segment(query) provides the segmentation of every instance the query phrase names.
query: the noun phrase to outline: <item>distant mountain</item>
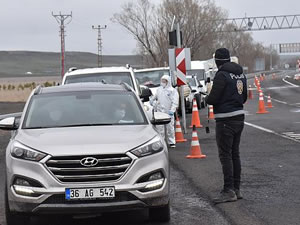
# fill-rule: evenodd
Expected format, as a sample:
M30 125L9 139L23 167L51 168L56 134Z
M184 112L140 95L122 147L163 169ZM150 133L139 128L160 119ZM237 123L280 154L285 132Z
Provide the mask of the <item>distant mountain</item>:
M54 52L44 52L22 51L0 51L0 77L25 76L51 76L60 75L60 53ZM84 52L66 52L65 61L65 65L66 70L71 67L84 68L97 67L97 55L92 53ZM128 63L134 67L142 67L142 61L140 56L136 55L121 55L117 56L111 55L103 56L103 66L124 66Z

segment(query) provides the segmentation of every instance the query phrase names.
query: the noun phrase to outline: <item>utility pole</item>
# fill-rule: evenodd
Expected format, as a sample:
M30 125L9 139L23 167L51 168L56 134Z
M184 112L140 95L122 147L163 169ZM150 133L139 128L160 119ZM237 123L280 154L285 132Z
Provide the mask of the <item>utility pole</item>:
M98 67L102 67L102 61L103 63L102 56L102 42L101 31L102 29L106 29L107 27L107 25L106 25L103 27L102 28L99 24L98 26L92 26L92 30L93 29L98 31L98 36L97 40L98 46Z
M72 19L72 11L71 14L61 14L61 12L58 14L54 14L52 11L52 15L56 20L60 26L60 30L61 46L61 75L63 78L65 71L65 22L66 24L66 25L70 23Z

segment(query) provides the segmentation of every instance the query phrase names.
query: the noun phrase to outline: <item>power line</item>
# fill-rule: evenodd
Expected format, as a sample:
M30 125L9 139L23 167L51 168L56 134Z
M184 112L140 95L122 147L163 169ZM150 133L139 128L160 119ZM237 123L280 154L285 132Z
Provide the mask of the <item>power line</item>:
M218 32L226 32L249 31L259 31L268 30L291 29L296 29L300 28L300 16L299 14L297 15L288 15L272 16L250 17L245 16L244 18L236 18L226 19L214 20L214 22L220 22L219 25L216 30Z
M58 14L53 14L53 12L52 11L52 15L56 20L60 26L60 30L61 44L61 75L63 78L65 71L65 23L68 24L72 21L72 11L71 14L61 14L61 12Z
M103 27L102 28L99 24L98 26L92 26L92 29L99 31L98 32L97 45L98 43L98 67L102 67L103 60L102 59L102 40L101 31L102 29L106 29L107 27L107 25L106 25Z

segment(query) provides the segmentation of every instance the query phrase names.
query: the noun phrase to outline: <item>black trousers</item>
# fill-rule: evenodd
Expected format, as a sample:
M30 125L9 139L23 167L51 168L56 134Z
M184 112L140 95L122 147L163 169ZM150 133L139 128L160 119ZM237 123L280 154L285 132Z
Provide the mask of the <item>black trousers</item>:
M239 190L240 186L241 176L241 168L240 153L239 148L241 136L244 126L244 120L227 120L225 121L216 121L216 139L218 148L219 156L220 161L221 161L224 178L224 190L235 189Z

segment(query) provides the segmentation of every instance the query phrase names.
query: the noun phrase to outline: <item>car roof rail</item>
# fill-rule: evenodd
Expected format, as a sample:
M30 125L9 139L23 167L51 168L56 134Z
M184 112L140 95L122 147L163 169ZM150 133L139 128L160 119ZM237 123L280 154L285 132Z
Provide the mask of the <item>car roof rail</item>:
M119 85L121 85L128 91L132 91L132 89L127 83L123 82Z
M77 67L70 67L68 70L68 72L71 72L77 70Z
M34 95L36 95L40 94L42 89L41 85L39 85L35 88L34 93Z

